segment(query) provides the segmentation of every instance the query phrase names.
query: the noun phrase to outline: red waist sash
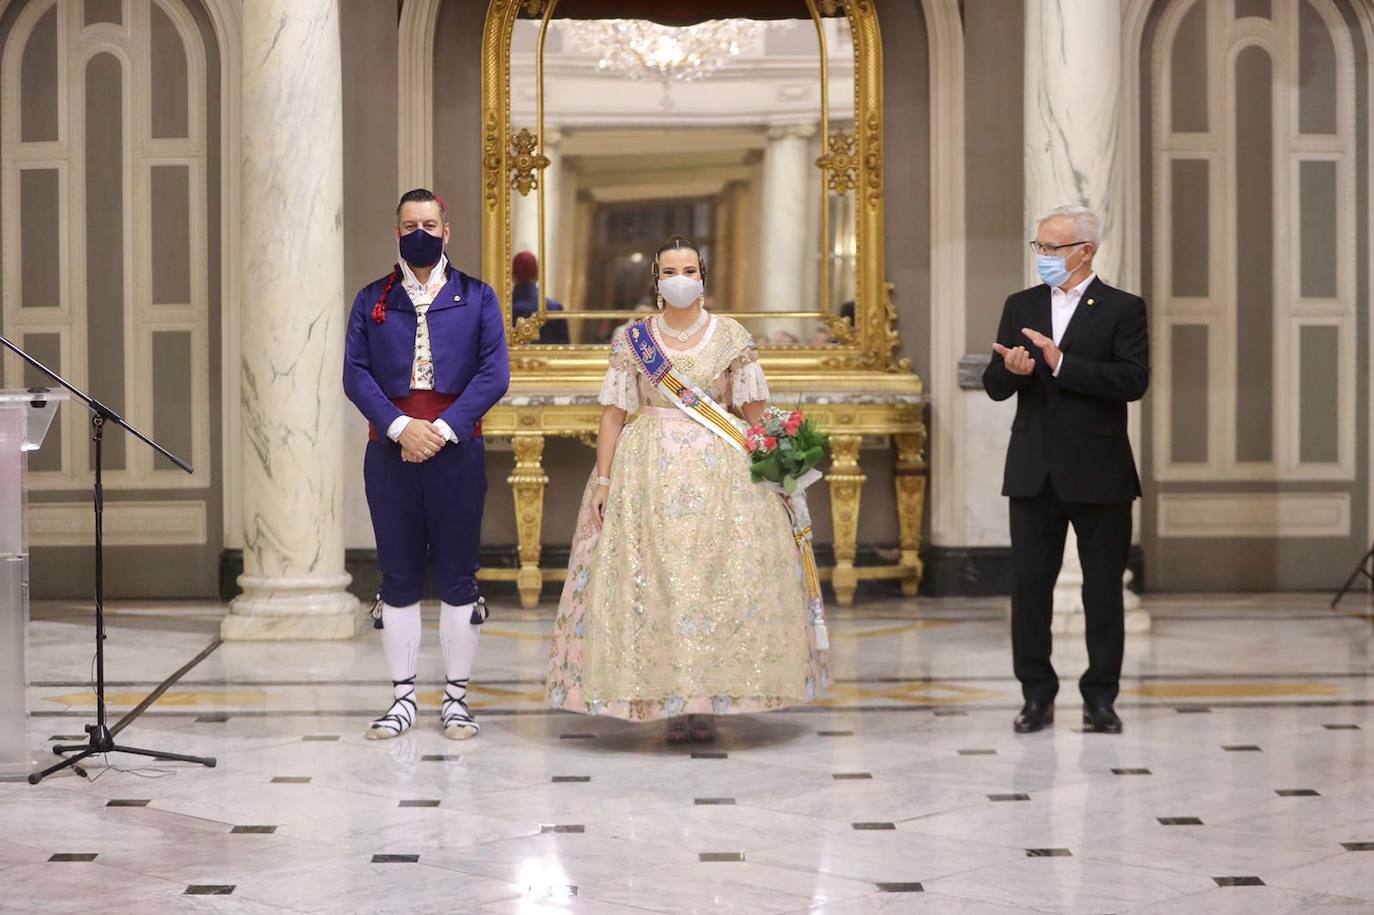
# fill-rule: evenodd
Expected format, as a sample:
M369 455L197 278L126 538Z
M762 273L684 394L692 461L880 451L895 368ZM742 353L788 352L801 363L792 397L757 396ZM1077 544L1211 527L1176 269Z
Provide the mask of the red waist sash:
M412 390L406 397L392 399L393 404L407 416L431 422L437 420L447 408L456 401L458 395L442 394L429 390ZM389 441L385 435L385 430L379 431L373 424L369 424L369 440L379 442ZM478 438L482 434L480 420L474 427L473 436Z

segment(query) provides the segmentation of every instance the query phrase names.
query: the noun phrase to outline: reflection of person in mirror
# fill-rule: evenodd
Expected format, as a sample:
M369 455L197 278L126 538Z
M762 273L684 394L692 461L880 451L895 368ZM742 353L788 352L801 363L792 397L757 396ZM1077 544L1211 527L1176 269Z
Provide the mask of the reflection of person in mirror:
M784 330L778 330L771 335L770 342L775 345L794 345L799 343L800 341L797 335L791 332Z
M522 251L514 256L512 263L512 276L514 284L512 291L512 316L514 320L534 315L538 311L539 297L538 277L539 267L537 258L532 252ZM568 344L570 339L567 321L559 319L547 319L540 330L537 342L541 344ZM563 304L552 298L546 298L546 312L563 311Z
M663 311L616 332L600 399L603 407L595 471L584 492L550 653L547 698L554 707L633 720L668 719L669 742L715 740L714 715L763 712L813 700L826 684L826 653L817 649L799 555L787 509L779 495L752 482L740 419L758 423L770 397L753 338L738 321L702 309L707 267L693 243L675 236L659 250L653 262L652 287Z
M633 311L637 314L653 314L656 310L654 306L647 300L643 300L635 304ZM616 326L613 331L612 335L612 339L623 331L629 328L637 319L631 319L631 320Z
M371 723L367 738L395 738L415 724L417 663L422 631L420 600L425 596L427 568L433 556L433 580L441 605L439 631L447 682L440 713L445 736L458 740L475 736L478 729L465 699L486 608L477 585L479 535L487 485L481 419L506 392L510 380L504 316L492 287L451 267L443 251L451 232L443 202L428 190L416 189L403 195L397 209L398 262L390 274L363 287L353 302L347 331L343 378L346 394L372 424L364 462L364 482L375 535L381 582L382 643L393 686L393 701L385 714Z

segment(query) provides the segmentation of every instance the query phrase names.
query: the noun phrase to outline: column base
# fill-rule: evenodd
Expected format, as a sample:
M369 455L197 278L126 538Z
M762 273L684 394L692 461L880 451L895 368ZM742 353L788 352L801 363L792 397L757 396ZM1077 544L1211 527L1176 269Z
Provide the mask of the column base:
M359 601L345 590L351 581L351 575L337 575L301 578L278 578L242 575L237 581L244 592L230 603L230 613L221 622L221 638L227 641L338 640L354 638L364 626L367 614Z

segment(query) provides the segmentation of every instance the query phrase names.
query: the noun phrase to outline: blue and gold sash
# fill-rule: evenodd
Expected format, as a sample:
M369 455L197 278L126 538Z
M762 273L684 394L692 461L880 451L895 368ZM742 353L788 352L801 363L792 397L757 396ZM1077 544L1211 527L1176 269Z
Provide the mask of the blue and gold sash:
M743 454L748 454L745 436L746 425L677 371L650 331L647 320L642 320L629 325L627 336L631 350L641 370L667 400L697 422L714 433Z

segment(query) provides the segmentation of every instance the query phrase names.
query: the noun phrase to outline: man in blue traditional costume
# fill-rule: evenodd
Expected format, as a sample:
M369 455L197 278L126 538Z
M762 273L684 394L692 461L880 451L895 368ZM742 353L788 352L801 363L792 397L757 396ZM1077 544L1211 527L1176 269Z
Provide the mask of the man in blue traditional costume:
M466 740L479 732L466 700L481 625L488 614L477 583L479 541L486 486L481 418L507 391L510 374L503 315L492 287L452 267L443 253L451 230L443 201L427 189L415 189L402 196L397 211L398 262L389 275L364 287L354 299L348 325L343 381L346 393L371 424L364 466L366 493L374 528L381 579L382 642L393 685L393 704L368 729L368 738L385 739L405 733L416 720L415 682L422 629L420 602L425 590L427 565L432 559L435 588L442 603L439 628L447 681L440 713L445 736Z

